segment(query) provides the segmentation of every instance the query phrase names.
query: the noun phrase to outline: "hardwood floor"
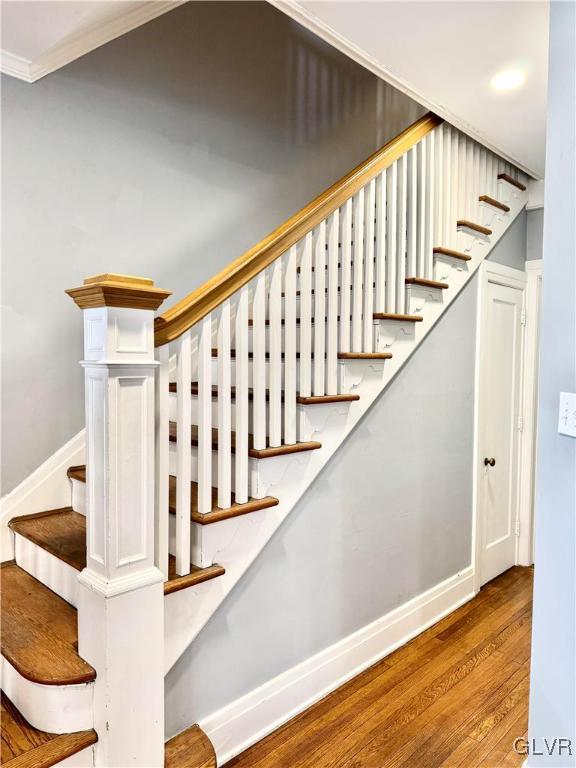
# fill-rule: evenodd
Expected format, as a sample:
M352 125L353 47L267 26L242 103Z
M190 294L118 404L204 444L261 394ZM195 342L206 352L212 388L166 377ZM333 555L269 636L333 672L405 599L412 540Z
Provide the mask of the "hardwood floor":
M533 570L516 566L486 585L477 597L394 653L330 695L227 764L231 768L501 768L522 765L526 757L513 752L513 741L527 733Z

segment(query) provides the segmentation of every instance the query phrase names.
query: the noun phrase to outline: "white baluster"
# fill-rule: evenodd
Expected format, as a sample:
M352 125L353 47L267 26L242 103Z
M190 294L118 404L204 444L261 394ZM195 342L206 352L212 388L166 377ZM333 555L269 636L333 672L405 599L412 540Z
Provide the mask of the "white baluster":
M364 238L364 233L365 193L363 187L355 196L353 200L353 250L352 283L352 351L357 352L362 352L362 310L363 288L362 284L363 278Z
M313 235L311 231L305 235L301 243L302 253L300 267L300 378L299 390L301 396L306 397L311 396L312 374L312 266Z
M296 444L296 408L297 386L297 342L296 309L297 252L296 246L292 246L282 258L285 264L285 284L284 288L285 302L284 335L284 444Z
M212 507L212 388L211 379L212 347L212 317L209 313L199 322L198 365L198 504L198 512L203 514L211 511ZM217 364L220 368L220 360L218 359Z
M326 222L324 219L314 232L314 281L315 285L314 296L314 366L313 389L314 395L325 395L325 329L326 299L325 295L326 285Z
M435 210L432 247L440 246L442 239L442 223L444 200L445 193L444 188L443 158L444 148L444 124L441 124L435 131ZM429 256L430 260L430 267L429 276L432 277L433 273L433 255L432 250Z
M398 168L397 162L394 162L387 170L387 190L386 194L387 200L387 243L386 266L386 313L396 313L396 278L397 256L397 202Z
M280 258L275 260L270 269L269 318L269 371L270 381L269 404L269 445L273 447L281 446L282 440L282 302L282 266Z
M456 248L458 239L457 235L456 222L460 215L460 189L461 185L459 176L461 167L460 162L460 153L459 149L460 141L460 135L458 131L453 128L452 135L452 160L451 165L452 169L451 178L451 206L450 229L450 247Z
M351 326L350 322L351 308L351 273L352 251L352 230L353 202L351 198L342 206L340 219L341 223L341 283L340 298L341 302L340 311L340 351L345 352L350 352L350 342Z
M418 145L418 215L419 219L418 234L418 247L417 276L423 277L425 273L427 238L427 217L426 213L427 199L426 189L427 179L427 144L424 138Z
M479 180L480 194L485 195L483 194L490 195L487 181L487 152L485 148L481 146L480 151L480 157Z
M466 172L467 218L474 219L475 208L474 203L474 149L472 140L468 137L466 137Z
M452 213L452 130L450 126L446 126L444 134L444 160L443 164L444 186L444 200L443 225L441 239L439 245L447 247L451 244L452 226L453 226Z
M468 175L467 171L466 138L464 134L459 134L459 144L458 148L459 152L459 160L458 167L459 171L458 198L458 210L457 219L466 218L467 214L467 181Z
M435 133L431 132L426 136L427 145L426 171L427 175L426 188L426 230L424 260L424 269L422 274L427 278L433 277L433 260L435 208L436 167L435 152Z
M191 331L186 331L178 340L176 344L177 363L176 372L177 394L177 426L176 489L176 550L175 554L176 562L176 574L185 575L189 573L191 561L190 552L191 498L191 374L192 354Z
M473 142L473 173L474 185L473 210L478 212L478 199L481 193L480 191L480 146L475 142ZM477 217L476 212L474 217Z
M230 300L226 300L222 305L220 311L217 342L218 346L217 410L218 450L218 507L227 508L231 506L231 478L232 474L231 457L231 433L232 429L231 408L231 321Z
M249 288L246 284L239 290L235 326L235 346L236 350L235 367L236 376L235 389L235 500L239 504L248 502L248 460L249 388L248 301Z
M266 448L266 273L263 269L255 279L252 312L252 347L253 355L252 359L253 381L253 434L254 448L261 449Z
M417 256L418 208L417 209L418 199L417 152L416 147L412 147L407 156L408 163L407 178L407 243L406 272L408 276L412 276L416 275Z
M338 393L338 365L337 361L338 347L338 290L339 268L338 264L339 256L339 211L337 208L328 219L328 229L327 233L328 251L328 292L327 325L326 366L326 393L333 394Z
M375 181L373 178L365 188L365 234L364 257L364 273L363 280L364 284L363 299L363 344L362 351L367 352L373 352L373 324L374 302L374 247L375 225L375 202L376 198Z
M164 578L168 579L169 527L169 345L167 344L157 349L158 366L156 372L155 413L156 478L155 559L158 568L162 571Z
M386 300L386 261L387 255L386 230L387 226L386 217L386 198L387 194L386 169L376 178L376 293L375 306L376 312L382 313L385 312ZM349 351L349 349L342 349L342 351Z
M407 214L407 182L408 178L407 169L407 163L408 159L405 153L402 158L398 161L398 226L397 231L398 241L396 275L396 311L401 314L405 314L406 278L406 256Z

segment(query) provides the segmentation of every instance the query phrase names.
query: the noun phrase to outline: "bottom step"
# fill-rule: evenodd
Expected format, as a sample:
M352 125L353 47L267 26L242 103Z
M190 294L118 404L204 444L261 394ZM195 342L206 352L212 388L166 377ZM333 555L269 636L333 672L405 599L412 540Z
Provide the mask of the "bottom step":
M49 768L93 745L97 740L97 735L94 730L90 730L67 734L52 734L38 730L31 726L2 692L1 697L1 711L2 733L0 763L5 768ZM90 765L91 761L85 764Z
M165 745L165 768L216 768L217 764L215 752L211 742L198 725L194 725L171 739Z

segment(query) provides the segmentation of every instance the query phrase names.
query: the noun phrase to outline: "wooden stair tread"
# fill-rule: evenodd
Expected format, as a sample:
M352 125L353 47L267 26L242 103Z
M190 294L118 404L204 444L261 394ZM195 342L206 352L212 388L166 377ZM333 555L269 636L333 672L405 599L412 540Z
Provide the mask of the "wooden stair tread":
M498 176L498 180L502 180L506 181L516 187L522 191L526 191L527 187L526 186L509 175L505 173L499 173Z
M270 496L259 499L249 498L248 502L241 504L235 502L234 494L232 493L231 506L227 508L218 508L218 488L212 488L212 510L207 513L198 513L198 486L197 482L191 482L191 521L202 524L209 524L279 505L278 499ZM169 476L169 509L170 513L176 514L176 476Z
M3 622L0 644L2 654L23 677L35 683L47 685L68 685L92 682L96 676L95 670L77 654L77 612L73 607L12 562L2 565L1 599Z
M510 212L511 208L507 205L487 195L482 195L478 197L480 202L484 202L505 212Z
M164 594L167 595L181 590L213 579L225 574L225 569L223 566L216 564L202 568L191 564L191 572L186 575L180 576L176 574L176 560L173 555L169 555L168 572L168 579L164 584Z
M86 521L84 515L77 513L71 508L64 508L15 518L9 522L9 528L69 565L79 571L86 567Z
M9 525L12 530L79 571L86 567L86 517L68 508L60 510L21 517L10 521ZM185 576L177 576L175 572L175 559L169 560L169 578L164 584L164 593L168 594L186 587L198 584L224 574L226 569L219 565L202 568L191 566L191 573ZM85 467L75 467L76 480L84 477L80 482L85 482Z
M356 394L334 394L336 395L301 396L297 396L297 403L303 405L322 404L344 402L354 402L359 400L360 396Z
M217 768L216 755L212 744L207 736L198 725L194 725L166 742L165 747L165 768Z
M464 261L470 261L472 257L470 255L451 249L443 247L436 247L432 250L434 254L444 255Z
M2 691L0 705L1 712L2 732L0 762L4 768L50 768L65 759L94 744L98 739L96 732L92 730L66 734L53 734L41 731L29 724Z
M436 288L441 289L448 289L449 285L444 282L439 282L434 280L416 277L407 277L405 280L406 285L414 285L424 287Z
M492 230L489 228L466 219L459 219L457 222L457 228L466 228L477 232L486 236L492 235Z
M373 319L378 320L389 320L409 322L419 322L423 321L423 316L417 315L402 314L390 313L374 313Z
M379 360L384 360L389 359L393 357L392 353L386 352L379 353L361 352L342 352L338 354L338 359L347 360L362 360L366 359Z
M339 402L350 402L359 400L360 396L356 394L331 394L333 395L313 396L303 396L297 395L296 402L303 405L310 405L322 403ZM191 396L198 396L199 388L198 382L191 382ZM218 395L218 385L212 385L211 390L211 395L213 399L217 399ZM177 382L170 382L169 389L171 393L177 393ZM236 386L231 386L230 394L231 400L236 400ZM248 393L248 399L253 400L254 396L254 392L253 388L249 388ZM265 389L265 397L268 402L270 395L270 389ZM284 401L284 390L282 390L281 397L283 403Z
M275 447L270 446L263 449L255 449L253 446L253 434L248 434L248 454L250 458L266 458L299 452L314 450L321 448L321 443L314 441L303 442L292 444L285 444ZM170 422L169 429L169 439L173 442L177 442L177 426L176 422ZM197 425L192 425L192 436L191 445L197 447L198 445L198 429ZM218 429L212 428L212 450L218 450ZM236 433L231 431L231 452L235 452Z

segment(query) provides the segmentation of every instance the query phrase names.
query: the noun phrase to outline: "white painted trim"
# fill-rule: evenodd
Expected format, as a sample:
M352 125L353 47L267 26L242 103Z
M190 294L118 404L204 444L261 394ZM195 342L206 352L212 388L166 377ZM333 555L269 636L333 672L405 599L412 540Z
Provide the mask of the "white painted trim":
M544 179L531 179L528 183L528 197L527 210L532 210L539 209L544 207Z
M36 728L51 733L67 733L91 729L94 723L93 714L93 683L87 683L71 685L44 685L33 682L25 678L2 656L0 658L2 689L10 700L28 722Z
M523 291L523 307L526 300L526 273L511 267L486 260L480 265L478 282L477 305L476 359L475 381L473 472L473 525L472 538L475 593L479 591L481 575L480 561L482 544L481 517L482 502L481 498L482 488L481 476L484 470L480 461L480 453L482 432L481 395L484 363L483 345L487 324L485 301L487 282L493 282ZM523 390L523 376L525 357L525 326L522 330L520 360L521 394ZM521 465L521 436L519 440L518 462L516 470L517 485L521 479L520 469ZM516 543L516 565L519 561L519 539ZM517 520L519 512L519 502L517 502ZM517 499L519 499L520 488L518 488Z
M340 34L309 10L301 5L297 0L267 0L273 5L353 60L406 95L441 117L498 155L512 163L532 177L537 179L541 178L541 174L523 164L518 158L495 145L472 125L463 120L440 104L430 100L426 96L386 68L372 56Z
M377 662L474 597L472 567L470 566L312 657L290 669L216 712L200 720L199 724L213 743L220 766L370 666Z
M0 71L30 83L34 82L112 40L183 4L187 0L150 0L118 16L98 21L84 28L80 32L65 37L49 50L45 52L35 61L31 61L5 50L1 51Z
M0 52L0 71L5 74L27 82L33 82L31 78L31 62L27 59L2 49Z
M525 307L526 319L524 343L524 358L522 386L522 406L523 428L520 441L519 504L518 517L520 524L520 534L518 544L518 564L523 565L531 565L534 561L533 530L534 483L535 467L535 455L534 450L537 432L537 393L539 346L540 302L540 294L543 271L543 259L526 262L527 285L525 295Z
M14 536L14 554L17 565L74 607L78 607L79 586L78 577L80 572L62 560L23 536L17 533Z
M2 561L14 558L13 537L7 526L10 519L28 514L70 506L71 502L71 487L65 471L71 466L85 463L85 431L82 430L51 456L14 489L0 500L0 556Z
M54 768L93 768L94 764L94 747L90 746L55 764Z

